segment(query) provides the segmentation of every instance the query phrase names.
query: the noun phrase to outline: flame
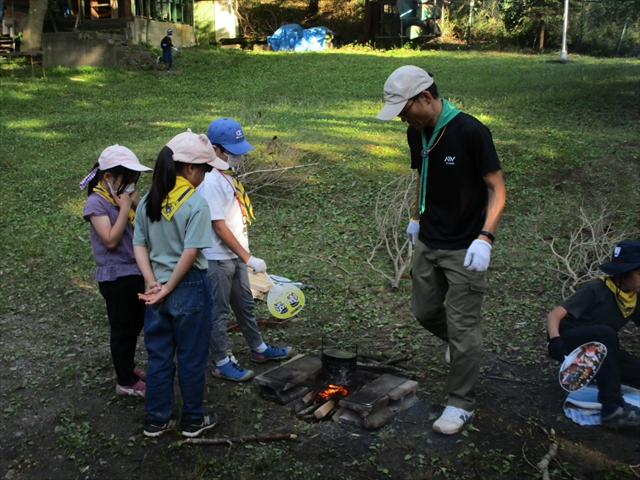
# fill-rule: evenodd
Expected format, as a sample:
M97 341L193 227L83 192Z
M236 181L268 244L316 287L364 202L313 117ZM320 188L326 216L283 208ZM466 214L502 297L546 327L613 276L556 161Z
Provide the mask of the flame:
M347 396L349 393L347 389L341 386L333 385L334 384L329 384L328 388L318 393L318 399L325 399L330 396L334 395Z

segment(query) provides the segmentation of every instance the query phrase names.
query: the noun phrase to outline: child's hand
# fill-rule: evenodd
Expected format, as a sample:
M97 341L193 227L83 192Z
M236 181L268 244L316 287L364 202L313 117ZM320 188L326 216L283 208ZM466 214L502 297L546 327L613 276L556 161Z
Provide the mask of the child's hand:
M138 191L136 190L130 194L129 195L132 201L132 207L134 210L137 209L138 206L140 201L140 195Z
M114 196L114 199L116 203L121 210L124 210L128 212L131 208L133 201L130 195L123 193L124 194Z
M153 283L149 284L148 289L144 294L139 293L138 295L139 299L144 301L146 305L156 304L162 302L164 298L170 293L166 287L158 282Z

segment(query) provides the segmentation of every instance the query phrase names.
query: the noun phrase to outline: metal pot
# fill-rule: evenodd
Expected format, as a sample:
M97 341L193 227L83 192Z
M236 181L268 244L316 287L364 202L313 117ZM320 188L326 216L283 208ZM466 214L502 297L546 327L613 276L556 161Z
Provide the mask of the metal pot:
M322 376L324 381L331 384L342 386L354 385L358 381L357 374L357 355L358 354L337 348L326 348L322 350Z

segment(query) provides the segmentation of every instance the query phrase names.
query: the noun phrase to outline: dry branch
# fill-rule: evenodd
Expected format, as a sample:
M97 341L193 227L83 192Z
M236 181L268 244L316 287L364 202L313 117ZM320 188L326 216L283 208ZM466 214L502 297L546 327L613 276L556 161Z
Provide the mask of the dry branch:
M266 148L258 150L245 154L245 160L236 170L236 174L242 182L246 190L249 194L268 187L277 187L279 191L294 189L301 183L302 179L286 174L295 169L305 168L318 165L317 163L311 164L299 164L303 156L302 151L290 146L283 147L278 143L272 140Z
M375 209L375 219L378 229L378 236L372 243L372 251L366 262L372 269L390 281L392 288L398 288L400 279L412 260L413 246L405 230L406 224L413 215L413 206L415 198L415 173L400 176L382 187L377 197ZM385 250L392 263L394 273L391 275L374 266L372 262L379 250Z
M298 435L292 434L284 434L266 433L259 435L252 435L224 438L188 438L183 442L186 443L198 445L210 445L227 444L239 442L260 441L289 440L296 440Z
M383 362L384 365L394 365L401 362L407 361L412 359L413 355L411 354L406 354L404 355L400 355Z
M602 205L598 213L591 217L582 206L579 214L580 226L569 232L569 238L565 244L555 236L549 241L542 239L549 247L553 255L552 259L547 262L549 269L555 272L562 283L562 295L564 299L576 291L576 287L587 281L598 277L602 274L597 267L608 260L615 245L621 240L631 236L626 232L618 232L612 225L611 212L606 205Z
M548 467L550 462L554 459L557 453L558 446L553 442L549 448L548 452L537 465L538 470L541 472L543 480L549 480L550 476L549 475Z
M357 367L364 370L374 371L375 372L392 373L395 375L403 377L412 378L421 376L420 372L410 371L390 365L371 364L367 364L358 362Z

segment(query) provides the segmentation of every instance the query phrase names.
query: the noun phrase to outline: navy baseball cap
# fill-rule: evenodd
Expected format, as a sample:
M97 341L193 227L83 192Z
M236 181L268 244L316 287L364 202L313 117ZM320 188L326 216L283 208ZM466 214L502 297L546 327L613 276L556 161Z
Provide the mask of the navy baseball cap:
M610 261L603 264L599 265L599 269L606 274L611 275L616 275L640 268L640 241L636 240L623 240L615 247Z
M168 35L172 35L173 31L172 29L168 29L167 32Z
M232 154L237 155L243 154L254 148L245 139L241 125L236 120L229 118L217 118L210 123L207 132L207 137L212 144L220 144L224 149Z

